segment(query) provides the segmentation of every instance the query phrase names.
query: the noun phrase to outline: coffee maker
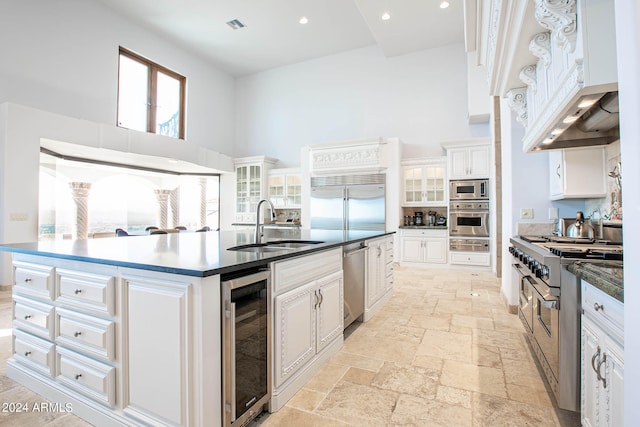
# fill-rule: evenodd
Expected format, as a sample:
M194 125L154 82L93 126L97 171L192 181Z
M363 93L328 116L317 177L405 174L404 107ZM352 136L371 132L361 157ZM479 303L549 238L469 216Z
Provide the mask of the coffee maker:
M414 214L415 218L415 222L414 220L416 226L422 226L424 225L423 212L415 212Z

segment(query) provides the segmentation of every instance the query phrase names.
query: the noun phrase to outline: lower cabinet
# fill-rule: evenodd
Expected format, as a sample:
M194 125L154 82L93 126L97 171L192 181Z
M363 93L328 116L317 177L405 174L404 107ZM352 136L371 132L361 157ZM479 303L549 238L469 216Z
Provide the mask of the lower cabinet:
M365 243L368 248L366 261L365 288L365 305L363 317L363 321L369 321L373 316L384 304L392 296L393 284L393 236L388 236L382 238L367 240Z
M14 281L19 281L20 286L14 286L13 355L7 362L7 376L36 391L45 398L61 404L94 425L166 426L219 425L222 419L220 365L220 296L219 275L204 278L110 266L14 253ZM328 288L324 295L332 295Z
M431 264L446 264L448 256L448 247L447 230L442 229L403 229L401 232L401 263L410 265L410 263Z
M323 363L342 347L344 310L343 297L342 249L336 250L305 256L288 261L275 262L272 267L274 278L274 312L273 335L274 362L273 389L270 410L277 411L319 370ZM293 271L298 279L298 284L293 279ZM278 282L277 278L283 279Z
M583 309L581 335L581 425L587 427L604 426L624 426L624 358L623 335L623 304L586 282L582 280L582 305Z
M490 266L490 252L474 252L454 251L450 251L450 263L459 265L480 266Z

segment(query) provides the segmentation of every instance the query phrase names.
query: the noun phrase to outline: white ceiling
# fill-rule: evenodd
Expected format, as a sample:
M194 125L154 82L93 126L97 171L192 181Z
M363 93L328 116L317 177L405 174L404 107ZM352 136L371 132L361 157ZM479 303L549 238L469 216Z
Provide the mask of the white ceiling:
M168 37L234 76L243 76L277 67L375 44L389 57L463 41L463 0L449 0L450 8L440 9L440 0L180 0L97 0L140 25ZM240 20L246 27L235 31L225 23L234 19ZM304 15L310 21L304 26L297 21ZM380 16L387 11L392 18L384 22Z

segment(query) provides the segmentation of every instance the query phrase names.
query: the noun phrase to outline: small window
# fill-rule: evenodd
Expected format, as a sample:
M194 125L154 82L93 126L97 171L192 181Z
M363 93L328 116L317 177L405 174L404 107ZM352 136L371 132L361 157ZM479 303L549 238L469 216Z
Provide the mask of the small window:
M184 139L184 111L186 78L121 47L119 57L118 104L117 125L121 127Z

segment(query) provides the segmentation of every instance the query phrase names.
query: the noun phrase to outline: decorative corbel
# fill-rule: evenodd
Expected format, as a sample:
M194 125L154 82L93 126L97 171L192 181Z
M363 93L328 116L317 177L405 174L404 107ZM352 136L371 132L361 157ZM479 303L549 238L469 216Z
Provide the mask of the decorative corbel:
M537 89L536 85L537 83L537 75L536 70L537 66L534 64L523 67L519 75L520 80L524 83L535 93Z
M545 28L551 31L553 37L558 46L572 53L575 48L577 36L577 11L576 0L535 0L535 4L536 8L535 15L536 20Z
M540 60L541 60L545 68L549 68L551 61L551 43L550 45L551 33L549 32L537 33L530 41L529 48L530 52Z
M526 128L528 123L527 106L527 87L521 87L519 88L514 88L507 92L507 99L509 107L516 112L516 120Z

